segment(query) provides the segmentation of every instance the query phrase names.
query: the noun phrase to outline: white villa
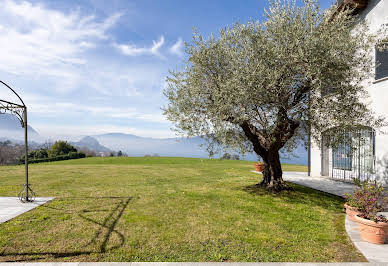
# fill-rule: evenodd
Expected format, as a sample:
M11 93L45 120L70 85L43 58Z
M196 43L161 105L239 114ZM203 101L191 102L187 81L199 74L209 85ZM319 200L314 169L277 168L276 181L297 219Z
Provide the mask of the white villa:
M312 176L325 176L346 181L352 181L353 178L358 178L362 180L369 179L375 179L388 183L388 134L383 134L365 124L365 128L361 130L357 136L353 138L358 144L356 149L351 149L345 145L334 149L330 148L325 148L324 144L319 147L313 143L311 149L311 160L310 167ZM367 81L368 90L370 95L371 105L376 114L384 115L388 118L388 50L381 51L377 49L371 52L375 59L376 64L374 77ZM369 25L371 32L377 32L384 24L388 24L388 0L344 0L339 2L341 5L350 4L357 6L357 12L360 18L366 20ZM388 132L388 127L381 130ZM322 144L326 141L323 139Z

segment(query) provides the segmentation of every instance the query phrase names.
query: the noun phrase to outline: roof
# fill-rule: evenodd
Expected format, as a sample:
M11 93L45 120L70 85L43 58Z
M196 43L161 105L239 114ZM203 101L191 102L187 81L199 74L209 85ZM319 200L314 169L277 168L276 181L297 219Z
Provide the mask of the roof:
M338 7L337 12L342 10L345 8L354 8L354 14L357 14L364 10L367 6L369 2L369 0L339 0L337 1Z

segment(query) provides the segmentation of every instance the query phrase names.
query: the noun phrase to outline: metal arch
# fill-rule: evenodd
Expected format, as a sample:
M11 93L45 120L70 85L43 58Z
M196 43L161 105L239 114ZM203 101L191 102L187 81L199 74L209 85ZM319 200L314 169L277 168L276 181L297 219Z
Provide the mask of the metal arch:
M7 87L9 89L16 95L23 105L21 106L26 107L26 105L25 105L23 100L21 98L15 91L16 90L14 90L9 86L7 84L0 80L0 84L1 83Z
M28 159L28 135L27 112L27 108L24 102L18 94L12 88L2 81L0 79L0 83L2 84L14 93L18 98L22 104L19 104L0 99L0 115L8 112L16 116L19 120L25 132L25 182L23 190L19 193L18 197L21 202L32 202L35 198L35 194L32 190L29 183Z
M20 122L23 128L25 127L24 114L26 110L26 106L24 102L14 89L13 89L8 85L4 82L0 80L1 85L2 84L10 90L15 94L22 104L22 105L4 100L0 99L0 114L3 114L7 112L7 111L11 113L12 114L16 115Z
M24 120L24 113L25 107L17 104L13 103L0 99L0 114L4 114L8 112L16 116L20 122L22 127L24 128L25 125Z

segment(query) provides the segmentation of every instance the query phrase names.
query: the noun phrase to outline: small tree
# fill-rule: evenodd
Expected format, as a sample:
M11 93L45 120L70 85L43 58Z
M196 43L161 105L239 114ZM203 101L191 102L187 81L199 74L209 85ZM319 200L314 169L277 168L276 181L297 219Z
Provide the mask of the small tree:
M55 157L61 155L66 155L70 153L71 152L77 152L77 149L73 146L65 141L56 141L51 147L48 151L48 152L49 157Z
M299 139L306 141L306 132L310 132L314 140L319 143L321 139L321 133L333 127L351 130L357 125L366 125L378 127L382 124L383 119L376 119L366 103L367 93L361 82L371 75L373 64L370 54L376 41L374 36L369 35L367 26L351 14L351 8L336 13L336 5L327 11L321 11L316 1L304 1L304 6L298 6L295 1L277 0L272 2L269 9L265 14L266 19L263 23L252 21L246 24L238 24L220 31L217 38L213 35L207 40L195 31L192 43L186 44L187 59L185 70L171 73L167 79L168 87L163 91L169 102L168 106L164 108L164 113L175 125L178 132L187 136L204 136L208 141L210 151L220 147L239 149L242 153L253 150L264 162L263 181L259 184L271 190L280 190L287 187L283 181L279 152L281 148L291 150ZM341 141L340 130L333 130L333 140ZM353 30L357 23L357 35Z

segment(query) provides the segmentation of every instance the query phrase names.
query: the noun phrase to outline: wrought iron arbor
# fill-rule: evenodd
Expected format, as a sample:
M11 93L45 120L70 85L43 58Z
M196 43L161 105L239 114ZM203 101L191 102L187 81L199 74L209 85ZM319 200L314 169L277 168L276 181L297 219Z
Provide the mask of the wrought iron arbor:
M7 84L0 80L0 84L4 86L10 90L14 94L15 94L20 101L20 104L11 102L1 99L0 100L0 114L10 113L16 116L20 120L21 125L24 129L25 151L25 183L22 191L18 195L21 202L32 202L35 198L35 194L30 187L29 181L28 162L28 141L27 112L27 108L20 96L9 86Z

